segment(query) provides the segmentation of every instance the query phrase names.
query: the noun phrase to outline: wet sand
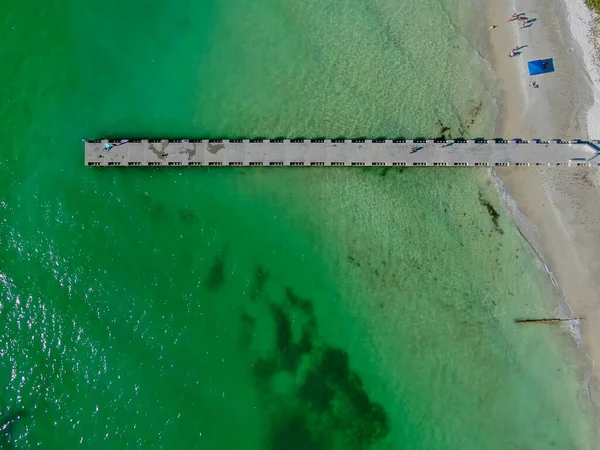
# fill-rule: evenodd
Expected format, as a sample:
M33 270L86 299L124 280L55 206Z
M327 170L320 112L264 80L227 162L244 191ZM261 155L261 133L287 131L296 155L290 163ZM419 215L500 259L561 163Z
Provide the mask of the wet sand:
M496 170L509 194L517 201L519 209L536 228L528 227L524 224L520 224L521 231L544 260L556 278L571 312L571 317L581 317L581 342L584 352L594 361L600 361L600 263L597 256L600 252L600 187L596 169L584 168L573 169L545 168L541 170L522 168ZM595 405L599 405L597 388L598 370L590 381L589 388Z

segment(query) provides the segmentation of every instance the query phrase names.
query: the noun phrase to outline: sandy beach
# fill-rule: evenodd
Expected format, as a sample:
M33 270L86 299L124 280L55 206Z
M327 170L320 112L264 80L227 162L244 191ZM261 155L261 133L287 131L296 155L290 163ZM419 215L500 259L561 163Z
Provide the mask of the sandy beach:
M497 28L489 31L491 66L497 77L497 97L500 111L496 135L506 138L534 138L547 139L560 138L565 139L586 138L587 124L587 112L591 105L588 79L577 42L570 35L562 0L541 1L537 0L518 0L514 2L488 2L487 12L490 24L496 24ZM526 61L553 57L556 69L555 73L529 77ZM507 22L512 12L523 13L532 21L527 28L521 29L518 21ZM512 58L508 56L512 48L519 48L520 54ZM530 81L537 81L539 88L529 87Z
M588 113L597 107L593 101L599 90L592 85L598 76L590 66L594 59L590 56L591 44L585 41L591 30L585 20L591 16L581 0L569 0L578 4L567 5L561 0L517 0L513 2L487 1L488 21L498 26L489 32L490 61L497 78L497 93L500 113L497 125L497 135L505 138L544 139L598 139L595 122L594 115ZM519 212L513 210L513 216L520 230L555 276L573 317L581 317L581 345L586 355L600 364L600 263L597 256L600 252L600 179L597 168L548 168L509 168L495 169L503 188L517 202ZM526 61L541 58L554 58L556 72L530 78L526 68ZM584 383L598 412L600 397L598 393L600 365L595 364L596 368ZM529 27L522 30L516 22L506 22L514 11L535 19ZM521 47L522 54L509 59L508 54L515 47ZM537 81L539 88L529 87L531 80ZM527 217L524 221L520 213Z

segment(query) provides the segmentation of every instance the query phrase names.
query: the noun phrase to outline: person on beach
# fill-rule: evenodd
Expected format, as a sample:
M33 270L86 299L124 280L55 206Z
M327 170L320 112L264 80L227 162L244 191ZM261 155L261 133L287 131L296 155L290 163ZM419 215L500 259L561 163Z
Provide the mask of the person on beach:
M510 22L515 20L518 16L518 14L517 13L513 13L510 17L508 21Z
M522 29L527 28L532 26L532 22L527 18L523 18L525 19L521 22L520 27Z
M517 55L515 54L517 54L514 50L510 52L508 56L511 58L515 56Z
M536 81L532 81L530 84L530 86L534 88L538 88L539 86L539 85Z
M496 28L498 26L494 24L490 26L490 30L492 30Z

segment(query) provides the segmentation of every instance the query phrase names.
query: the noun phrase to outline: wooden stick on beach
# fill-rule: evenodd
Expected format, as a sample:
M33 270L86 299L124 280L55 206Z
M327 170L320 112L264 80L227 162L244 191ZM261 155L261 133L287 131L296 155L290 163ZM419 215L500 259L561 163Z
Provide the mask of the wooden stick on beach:
M553 323L569 321L573 321L582 320L582 318L547 318L545 319L529 319L515 320L515 323L519 324L534 323Z

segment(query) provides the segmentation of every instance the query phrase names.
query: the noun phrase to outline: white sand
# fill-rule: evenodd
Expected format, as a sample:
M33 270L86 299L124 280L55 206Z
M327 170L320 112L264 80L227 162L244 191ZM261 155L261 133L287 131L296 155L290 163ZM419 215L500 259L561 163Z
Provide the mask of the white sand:
M592 105L591 79L585 70L579 45L571 37L566 20L566 13L562 5L562 0L516 0L512 3L489 0L488 13L490 22L497 24L498 28L490 31L491 52L489 56L498 80L497 96L500 108L500 115L497 134L509 139L513 137L550 139L557 138L585 138L587 129L587 113ZM555 73L529 77L526 62L530 60L553 57L556 69ZM528 29L520 29L517 21L507 22L512 12L522 12L535 20ZM523 46L521 55L511 58L507 57L512 48ZM528 86L533 79L541 86L537 89Z
M600 102L594 102L600 95L596 86L600 86L600 72L596 67L589 36L592 16L581 0L568 0L568 7L560 0L520 0L508 1L488 0L487 12L490 22L498 25L497 29L490 31L490 60L497 77L500 114L496 134L501 137L583 139L588 138L588 130L594 134L591 138L600 139ZM554 274L574 317L583 317L582 330L582 341L584 352L597 362L597 369L589 384L591 394L599 412L600 407L598 391L600 367L600 179L597 168L555 168L504 168L496 170L507 191L517 202L519 208L536 227L528 227L516 220L517 224L527 239L531 241ZM556 72L530 78L526 70L526 60L554 57ZM515 11L537 19L530 28L520 30L517 23L507 23L507 19ZM511 59L507 55L513 47L526 44L522 55ZM541 86L537 89L527 86L533 78Z
M583 0L570 0L564 2L566 14L566 20L568 24L570 33L581 49L581 55L589 81L593 85L600 87L600 67L598 63L597 45L595 45L597 40L593 31L596 27L595 22L595 15L585 5ZM588 138L592 139L600 139L600 89L593 89L592 93L594 102L587 115ZM574 51L574 48L569 48L568 51Z

